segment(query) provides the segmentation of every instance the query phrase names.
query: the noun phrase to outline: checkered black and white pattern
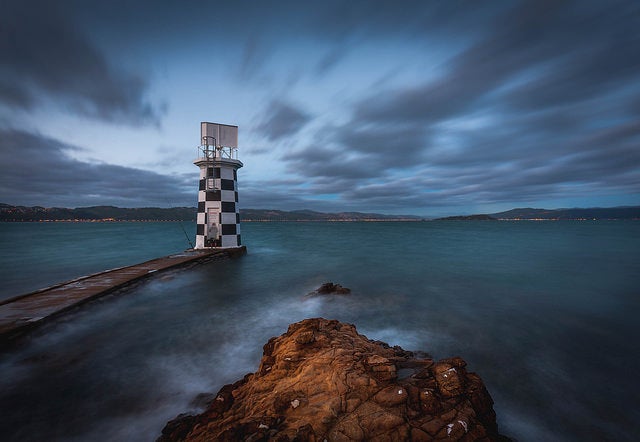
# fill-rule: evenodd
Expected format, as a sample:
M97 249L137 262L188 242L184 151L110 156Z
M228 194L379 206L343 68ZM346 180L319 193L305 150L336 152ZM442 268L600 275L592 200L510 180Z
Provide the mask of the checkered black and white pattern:
M238 200L237 169L243 166L239 160L219 158L212 159L199 159L194 162L200 169L196 240L195 248L199 249L211 247L241 247L240 217L239 213Z

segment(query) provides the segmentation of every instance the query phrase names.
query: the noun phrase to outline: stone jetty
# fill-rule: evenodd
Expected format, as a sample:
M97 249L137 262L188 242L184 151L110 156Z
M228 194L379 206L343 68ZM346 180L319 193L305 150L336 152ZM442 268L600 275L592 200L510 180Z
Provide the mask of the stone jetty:
M131 284L154 275L160 272L190 265L241 256L246 253L246 246L232 248L192 250L155 259L131 266L113 269L65 282L30 293L5 300L0 301L0 347L6 346L15 339L45 322L87 302L126 287Z

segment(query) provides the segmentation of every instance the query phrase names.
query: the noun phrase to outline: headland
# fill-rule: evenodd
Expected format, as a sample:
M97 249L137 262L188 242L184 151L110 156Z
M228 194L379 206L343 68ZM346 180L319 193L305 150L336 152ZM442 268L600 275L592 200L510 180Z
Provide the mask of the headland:
M226 385L216 394L209 395L205 411L197 415L182 414L167 424L157 442L182 441L346 441L510 441L499 433L492 399L479 376L466 370L466 362L458 357L435 361L427 353L416 353L378 341L373 341L358 333L354 325L321 318L311 318L290 325L286 333L270 339L263 347L263 356L257 371L232 384Z

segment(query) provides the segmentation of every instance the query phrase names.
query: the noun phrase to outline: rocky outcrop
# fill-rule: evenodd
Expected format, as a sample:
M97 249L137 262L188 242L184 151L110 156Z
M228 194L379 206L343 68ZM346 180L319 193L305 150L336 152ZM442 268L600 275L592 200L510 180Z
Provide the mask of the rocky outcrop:
M377 341L372 341L357 333L355 326L332 320L314 318L292 324L286 333L267 342L258 371L222 388L201 415L180 415L165 426L158 441L267 441L396 441L409 440L486 441L509 440L499 435L492 400L479 376L466 371L466 362L456 357L435 362L425 355L420 355Z
M326 295L333 294L342 295L351 294L351 289L344 287L339 284L335 284L332 282L327 282L322 284L319 288L308 294L308 296L321 295Z

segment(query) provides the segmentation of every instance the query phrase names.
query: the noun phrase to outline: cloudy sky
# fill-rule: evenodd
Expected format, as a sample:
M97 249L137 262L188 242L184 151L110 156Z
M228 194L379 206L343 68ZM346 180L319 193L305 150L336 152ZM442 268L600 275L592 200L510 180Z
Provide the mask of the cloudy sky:
M357 211L434 216L452 214L489 213L516 207L584 207L640 204L640 1L618 1L308 1L58 1L1 0L0 5L0 203L73 207L110 204L127 207L196 205L198 168L193 164L199 142L200 120L239 125L240 158L245 166L239 171L240 207L290 210Z

